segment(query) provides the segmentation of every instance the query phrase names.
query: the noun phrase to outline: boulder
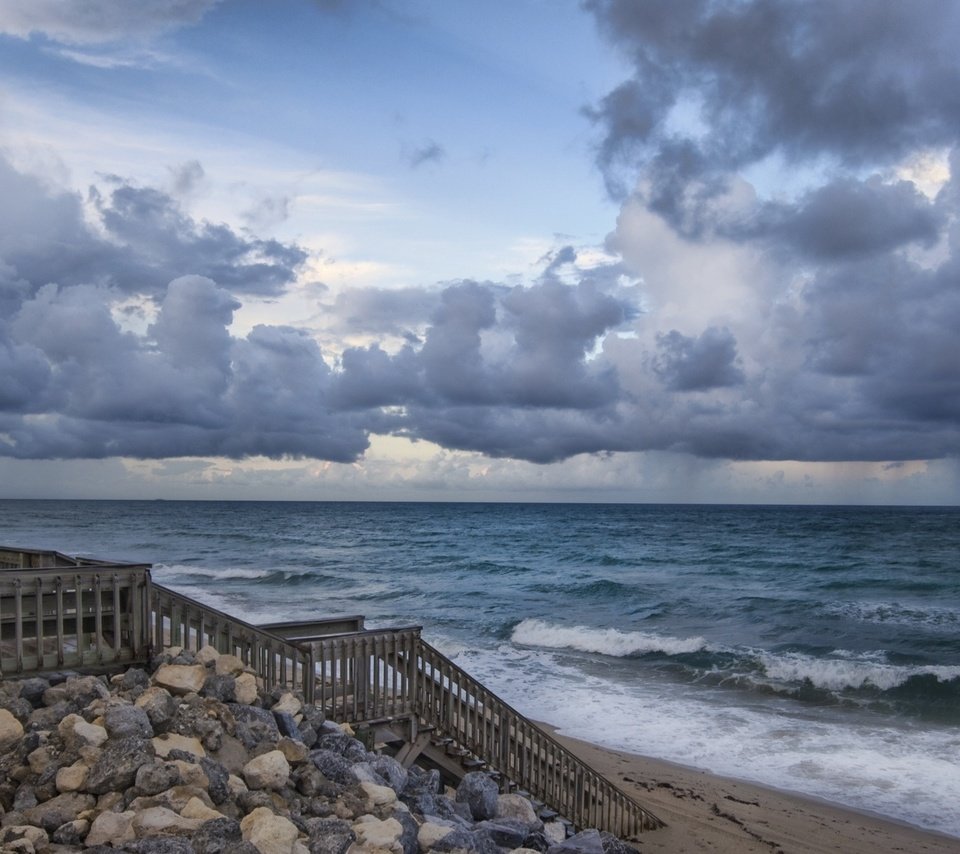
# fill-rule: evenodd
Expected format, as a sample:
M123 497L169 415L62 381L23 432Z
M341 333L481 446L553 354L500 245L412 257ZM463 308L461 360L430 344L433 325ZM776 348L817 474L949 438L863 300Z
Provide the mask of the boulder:
M72 792L59 795L45 802L24 810L28 823L42 828L49 833L55 831L60 825L76 819L80 813L93 808L96 803L96 799L90 795Z
M352 829L356 835L358 844L368 849L384 849L393 851L397 854L403 850L400 841L403 831L403 827L400 822L393 818L381 820L371 815L365 815L352 825Z
M441 824L431 820L427 820L420 826L417 838L420 852L426 852L434 848L438 842L453 831L453 825Z
M0 708L0 752L5 752L12 748L21 739L24 734L24 727L11 712L4 708Z
M166 664L159 667L153 677L154 685L164 688L172 694L178 696L183 696L190 693L198 693L203 687L207 675L205 667L201 664Z
M253 844L261 854L292 854L299 835L297 827L286 818L276 815L263 806L255 809L240 822L242 839Z
M199 758L207 755L199 739L174 733L165 733L152 739L151 743L157 756L167 758L173 750L183 751Z
M498 795L494 818L499 819L508 819L521 822L531 829L540 826L541 822L528 799L518 794L511 793Z
M111 737L134 736L141 738L153 738L154 730L148 715L143 708L132 705L114 705L109 708L104 715L104 726L107 732Z
M147 688L136 699L135 706L145 711L156 733L164 732L169 726L177 713L177 703L169 691L159 686L154 685Z
M106 811L99 814L94 820L84 841L86 847L109 845L116 848L136 838L132 825L134 813L130 811L119 813Z
M242 673L235 678L234 685L234 691L235 697L238 703L247 704L251 704L257 701L258 693L256 679L253 674L247 673Z
M132 827L137 838L149 837L161 835L191 836L204 823L197 819L186 818L165 807L157 806L147 808L134 812Z
M82 790L85 784L88 772L88 767L83 761L57 769L55 782L58 792L63 793L74 792Z
M94 794L102 794L112 791L121 791L133 785L139 768L153 760L154 751L150 742L131 736L127 736L108 740L89 769L85 784L85 790Z
M278 750L274 750L256 757L248 762L243 769L243 777L248 787L255 790L262 789L278 790L283 788L289 780L290 774L290 766L282 752Z
M603 854L603 843L599 832L595 829L587 829L568 838L564 842L551 846L548 850L548 854Z
M372 807L380 807L389 805L394 803L398 800L395 791L389 787L370 782L361 782L359 786L366 796Z
M467 805L474 820L480 822L495 817L498 802L499 792L497 784L488 776L481 772L470 772L464 776L456 791L456 801Z
M57 731L68 750L78 751L85 746L99 747L108 740L108 732L104 727L89 723L76 713L65 716L58 724Z
M231 654L220 654L216 660L215 667L215 672L220 675L227 675L236 676L246 672L246 666L240 658Z
M153 762L142 766L137 770L135 781L135 788L142 795L155 795L172 787L181 782L181 774L179 768L173 762Z
M311 854L344 854L357 838L349 822L336 818L321 818L311 823L308 847Z

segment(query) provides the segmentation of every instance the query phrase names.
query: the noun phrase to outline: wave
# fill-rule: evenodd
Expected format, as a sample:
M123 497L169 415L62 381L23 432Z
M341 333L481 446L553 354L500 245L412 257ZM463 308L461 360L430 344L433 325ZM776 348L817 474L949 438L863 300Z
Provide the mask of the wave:
M275 574L277 570L267 569L215 568L177 564L172 565L154 564L153 571L155 575L180 577L187 576L202 578L212 578L218 580L256 580L266 578Z
M831 604L825 607L826 613L862 622L911 626L938 629L956 630L960 624L960 611L939 606L908 606L895 602L864 603L860 602L842 602Z
M601 629L582 626L567 627L554 625L539 619L528 618L523 620L514 628L511 638L512 643L556 649L568 649L617 657L634 656L655 653L674 655L697 652L707 646L703 637L679 638L643 632L625 632L615 629Z
M960 666L932 665L894 665L878 660L884 653L862 653L843 658L843 651L837 650L838 657L816 658L797 653L786 653L774 654L762 652L756 655L767 678L780 682L791 683L810 683L813 687L833 692L851 690L876 689L880 691L889 691L900 687L913 680L924 677L945 683L960 679Z

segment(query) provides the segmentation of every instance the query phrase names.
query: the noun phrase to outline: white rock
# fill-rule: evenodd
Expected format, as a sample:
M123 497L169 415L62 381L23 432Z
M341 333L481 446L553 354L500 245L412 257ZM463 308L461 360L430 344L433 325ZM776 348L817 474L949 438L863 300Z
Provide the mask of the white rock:
M157 806L140 810L134 814L132 826L137 838L165 835L192 835L204 821L197 819L186 818L165 807Z
M394 818L379 820L372 816L364 816L351 826L357 836L357 842L365 848L378 848L390 850L400 854L402 847L399 842L403 832L402 825Z
M95 818L85 839L84 843L86 847L109 844L115 847L120 847L124 842L133 841L136 837L132 825L132 821L135 815L134 811L129 811L120 813L105 811Z
M309 748L302 742L285 736L281 738L277 745L277 747L291 763L299 763L305 761L309 756Z
M220 653L212 645L206 645L197 652L195 656L197 661L205 665L211 662L216 662L220 656Z
M201 758L207 755L201 743L197 738L185 736L175 733L165 733L151 739L156 755L162 758L166 758L172 749L183 750Z
M418 831L418 843L420 851L425 852L433 848L436 843L452 832L453 828L450 826L441 825L430 821L425 821L420 827Z
M396 793L392 788L365 781L359 784L360 788L362 789L373 806L383 806L395 803L397 799Z
M207 674L204 665L179 665L167 664L158 668L152 679L153 683L168 690L172 694L182 696L192 692L196 693L202 689Z
M555 820L544 822L543 832L548 842L552 844L559 844L566 840L566 827L562 822Z
M265 807L258 807L248 814L240 823L243 840L251 843L263 854L293 854L295 844L298 838L298 831L295 825L287 819L276 815Z
M255 702L258 696L256 679L254 675L250 673L242 673L235 678L234 690L236 702L242 704L251 704Z
M355 732L352 727L348 722L344 722L339 725L340 730L345 734L351 737L355 737Z
M23 727L17 719L6 709L0 708L0 751L6 751L17 743L22 737L24 733Z
M290 766L282 752L278 750L273 750L256 757L248 762L242 770L243 777L247 785L252 789L268 789L279 790L288 782L290 775Z
M196 819L203 821L222 818L223 814L208 806L200 798L192 797L180 812L180 815L185 818Z
M209 779L200 764L195 763L182 760L168 760L168 763L174 765L179 771L181 783L186 786L193 786L205 789L209 788Z
M495 818L503 818L521 821L529 825L539 825L539 820L529 800L518 794L511 793L498 795L495 814Z
M216 660L215 670L218 675L238 675L245 672L246 666L240 658L231 654L221 654Z
M228 788L230 791L231 795L235 797L244 792L249 791L249 788L243 780L238 776L233 774L229 774L227 784Z
M77 762L69 766L61 767L57 772L55 782L58 792L62 793L79 791L82 789L88 773L88 766L82 762Z
M76 714L69 714L58 723L58 733L69 748L79 749L83 747L99 747L108 739L108 733L104 727L94 724L87 723L82 717Z
M272 707L272 711L277 712L286 712L296 716L302 709L303 705L300 700L295 697L292 693L287 692L283 694L278 702Z

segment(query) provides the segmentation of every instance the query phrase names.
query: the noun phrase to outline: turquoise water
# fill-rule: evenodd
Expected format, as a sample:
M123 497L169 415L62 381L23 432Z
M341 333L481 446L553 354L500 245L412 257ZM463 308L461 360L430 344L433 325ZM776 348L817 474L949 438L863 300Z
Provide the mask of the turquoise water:
M960 836L960 509L581 505L0 501L0 543L154 563L156 580L254 622L362 612L370 625L419 624L426 637L523 711L589 740L831 799Z

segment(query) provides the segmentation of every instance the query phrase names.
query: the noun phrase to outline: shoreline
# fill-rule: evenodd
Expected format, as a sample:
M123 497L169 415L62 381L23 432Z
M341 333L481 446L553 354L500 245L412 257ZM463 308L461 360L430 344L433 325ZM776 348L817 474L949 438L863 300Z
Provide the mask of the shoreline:
M817 798L731 778L666 761L598 745L562 734L549 724L540 723L558 741L620 787L668 824L667 828L642 834L640 848L644 853L677 854L706 850L720 854L768 854L824 854L841 851L845 854L872 854L901 851L911 854L959 854L960 838Z

